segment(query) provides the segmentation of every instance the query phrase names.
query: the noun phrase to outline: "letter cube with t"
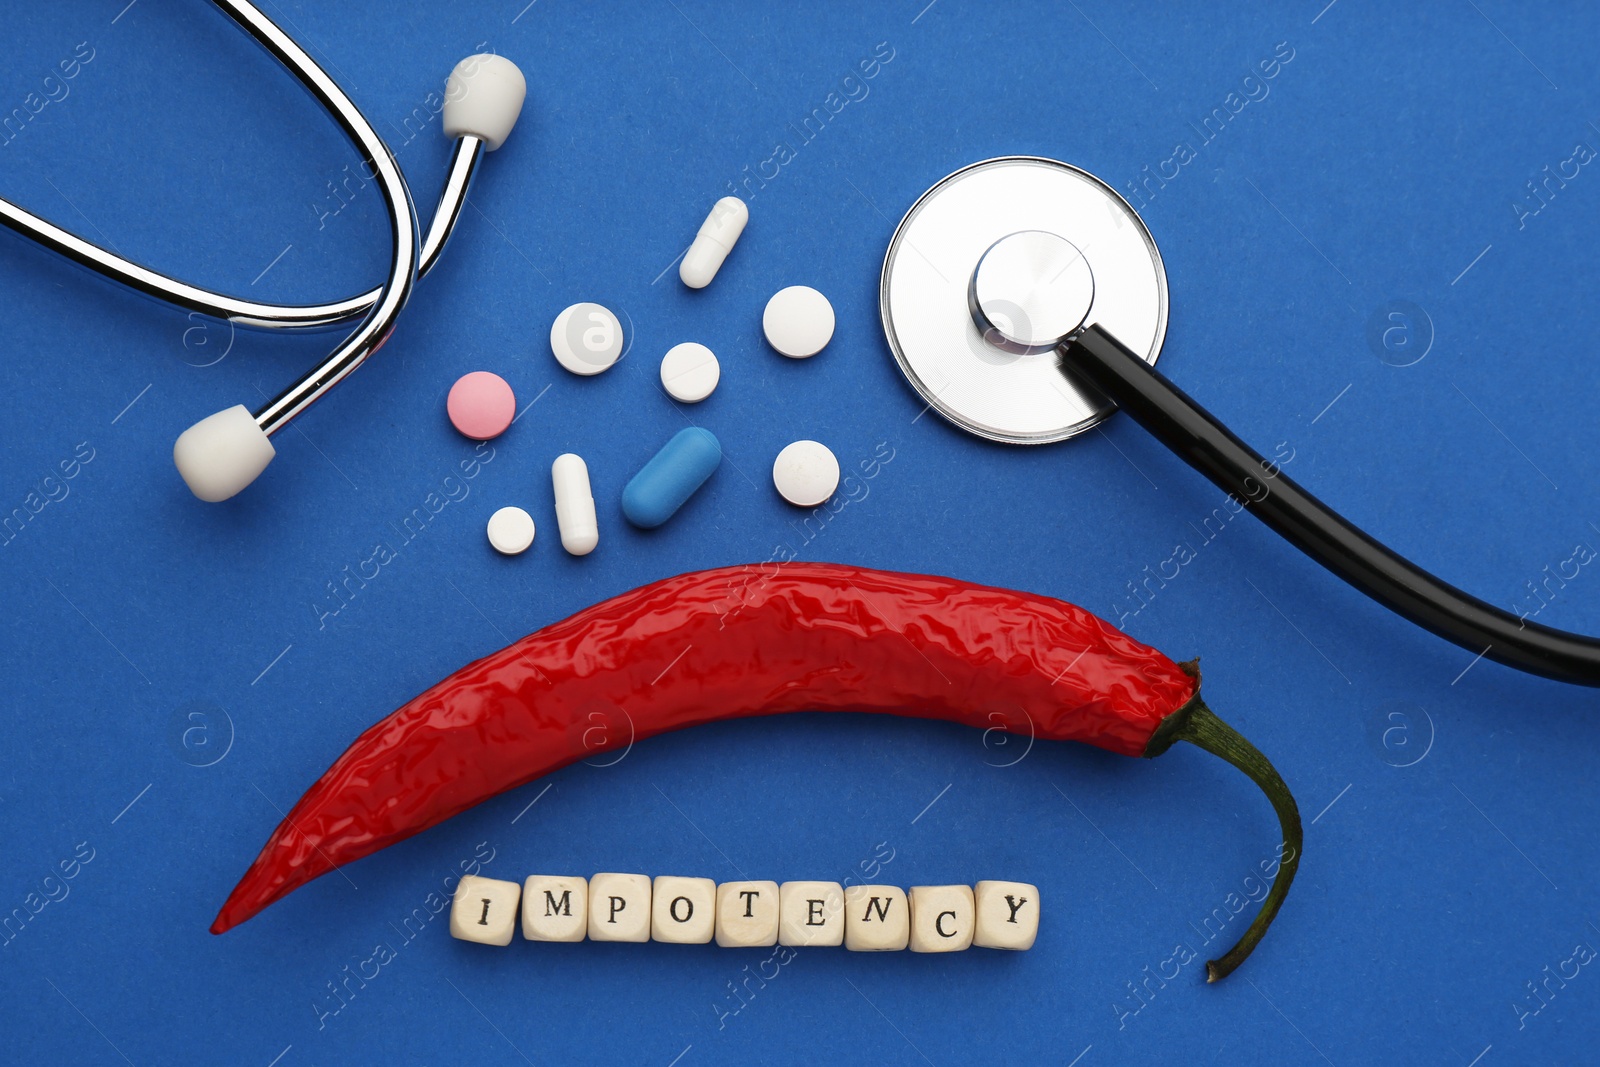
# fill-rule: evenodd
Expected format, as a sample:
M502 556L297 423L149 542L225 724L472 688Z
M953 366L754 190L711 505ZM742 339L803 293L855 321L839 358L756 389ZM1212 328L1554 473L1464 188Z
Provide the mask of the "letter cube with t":
M574 876L546 876L534 875L527 878L523 889L522 930L525 939L533 941L558 942L577 942L585 939L588 925L588 886L586 878Z
M518 902L522 887L515 882L465 875L460 880L452 904L449 931L454 938L483 944L507 946L515 932Z
M738 881L720 884L717 891L716 926L716 943L723 947L767 947L777 944L779 923L779 887L775 881Z
M803 947L828 947L841 945L844 939L845 925L843 888L839 883L816 881L792 881L783 883L780 888L780 918L779 943L784 946Z
M899 951L907 948L910 929L910 917L906 893L897 886L857 885L847 888L845 895L846 906L845 947L851 951Z
M909 946L912 952L946 952L967 950L973 942L975 902L973 888L965 885L945 886L913 886L909 893L911 924Z
M597 873L589 881L588 937L595 941L646 942L650 940L651 926L651 878L641 874Z
M1035 943L1039 920L1039 894L1037 886L1025 883L993 880L977 882L975 890L976 929L973 943L981 947L1012 950L1027 950Z
M654 941L679 944L702 944L711 942L715 925L716 885L712 879L674 876L656 876L653 886L652 919L651 937Z

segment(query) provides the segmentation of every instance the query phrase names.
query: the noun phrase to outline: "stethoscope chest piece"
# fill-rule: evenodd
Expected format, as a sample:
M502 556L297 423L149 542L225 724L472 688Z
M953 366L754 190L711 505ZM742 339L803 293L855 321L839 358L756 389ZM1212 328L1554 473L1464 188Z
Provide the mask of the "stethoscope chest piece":
M1153 365L1165 337L1168 309L1165 269L1152 237L1133 209L1103 181L1067 163L1036 157L1004 157L972 164L942 179L916 201L895 232L885 258L880 285L880 310L887 341L903 373L929 406L951 422L984 438L1008 443L1037 444L1063 440L1095 426L1115 409L1101 398L1075 387L1058 370L1055 346L1088 324L1100 325Z

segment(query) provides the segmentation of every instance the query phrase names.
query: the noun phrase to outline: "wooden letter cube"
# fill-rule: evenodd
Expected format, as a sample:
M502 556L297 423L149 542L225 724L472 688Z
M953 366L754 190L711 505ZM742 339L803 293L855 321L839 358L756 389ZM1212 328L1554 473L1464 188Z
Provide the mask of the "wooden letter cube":
M597 873L589 881L588 935L591 940L614 942L646 942L650 940L651 924L651 878L641 874Z
M779 943L784 946L807 947L828 947L842 945L845 931L843 889L839 883L816 881L793 881L783 883L780 889L780 918Z
M522 931L526 940L552 942L577 942L585 939L588 923L588 883L584 877L548 876L533 875L526 879L523 892Z
M973 888L965 885L945 886L913 886L909 893L911 925L909 946L912 952L948 952L968 949L973 942L975 902Z
M1035 885L1007 881L987 880L977 882L975 890L976 924L974 943L981 947L1012 950L1026 950L1032 947L1036 938L1040 914L1038 889Z
M717 891L715 938L721 947L768 947L778 943L780 889L775 881L740 881L720 884Z
M654 941L678 944L702 944L711 942L715 926L716 900L716 884L712 879L674 876L658 876L654 879L651 936Z
M907 949L910 930L910 915L906 893L900 887L876 885L855 885L845 891L846 908L845 947L851 951L897 951Z
M450 933L454 938L483 944L507 946L515 933L517 909L521 888L517 883L464 874L458 885L451 908Z

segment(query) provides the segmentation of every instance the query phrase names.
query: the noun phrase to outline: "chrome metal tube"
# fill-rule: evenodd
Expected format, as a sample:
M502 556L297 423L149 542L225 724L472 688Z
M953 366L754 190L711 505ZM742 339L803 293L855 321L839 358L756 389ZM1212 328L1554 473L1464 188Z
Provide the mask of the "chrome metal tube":
M378 298L358 328L326 358L253 414L258 427L267 435L274 434L355 369L386 341L410 294L417 272L420 248L415 215L407 184L386 144L344 92L299 45L247 0L214 0L231 17L300 80L358 148L376 178L390 216L392 236L390 270Z
M0 197L0 224L104 277L121 283L165 303L242 326L265 329L315 330L358 321L381 298L382 285L352 298L312 305L283 305L247 300L191 284L131 261L86 240ZM426 274L437 261L460 216L485 145L479 138L468 135L456 140L436 211L420 251L418 278Z

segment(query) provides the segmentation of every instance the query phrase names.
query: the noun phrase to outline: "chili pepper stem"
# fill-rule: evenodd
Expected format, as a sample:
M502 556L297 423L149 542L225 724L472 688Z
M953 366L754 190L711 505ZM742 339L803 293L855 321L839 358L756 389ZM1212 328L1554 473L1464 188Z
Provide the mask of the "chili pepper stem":
M1221 957L1207 962L1207 982L1215 982L1229 975L1249 956L1268 929L1285 900L1296 873L1303 843L1303 832L1299 809L1288 787L1269 760L1257 748L1208 708L1197 692L1183 711L1170 717L1172 729L1159 731L1150 748L1162 751L1176 741L1186 741L1229 762L1256 783L1275 808L1283 837L1283 849L1275 879L1258 913L1239 941ZM1147 751L1146 755L1155 756L1159 751Z

